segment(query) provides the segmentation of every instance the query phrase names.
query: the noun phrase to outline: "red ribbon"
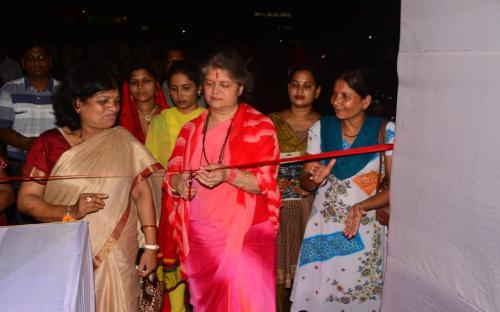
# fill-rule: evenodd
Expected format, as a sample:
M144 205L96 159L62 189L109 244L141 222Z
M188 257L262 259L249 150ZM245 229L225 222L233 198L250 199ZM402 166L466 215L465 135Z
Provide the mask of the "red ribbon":
M393 144L380 144L376 145L354 148L345 150L341 150L301 156L287 158L264 161L240 165L232 165L221 167L225 169L228 168L244 168L266 166L271 165L275 165L283 163L289 163L309 161L325 159L332 158L336 158L361 154L387 151L393 149Z
M287 163L310 161L332 158L336 158L369 153L381 152L391 150L393 149L393 144L379 144L370 146L360 147L344 150L334 151L308 155L287 158L270 160L258 162L244 164L223 166L216 169L246 168L266 166ZM31 181L43 181L63 179L101 178L116 178L129 177L127 176L103 176L81 175L68 175L66 176L31 177L20 176L0 178L0 183L14 180ZM177 172L190 172L190 173L200 170L198 169L191 169Z

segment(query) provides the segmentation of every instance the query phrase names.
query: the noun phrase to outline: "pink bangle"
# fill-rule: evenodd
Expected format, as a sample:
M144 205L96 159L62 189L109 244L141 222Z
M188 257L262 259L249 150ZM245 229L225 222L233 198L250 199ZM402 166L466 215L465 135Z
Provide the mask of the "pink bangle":
M230 172L226 179L226 182L231 183L234 181L237 173L237 169L235 168L231 169L230 168Z

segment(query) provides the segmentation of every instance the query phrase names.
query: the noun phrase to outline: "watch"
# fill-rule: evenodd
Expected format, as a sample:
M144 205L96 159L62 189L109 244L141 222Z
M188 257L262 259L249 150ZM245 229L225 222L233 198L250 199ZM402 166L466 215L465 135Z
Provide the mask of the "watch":
M160 245L152 245L144 244L143 247L145 249L153 250L158 251L160 247L158 246Z

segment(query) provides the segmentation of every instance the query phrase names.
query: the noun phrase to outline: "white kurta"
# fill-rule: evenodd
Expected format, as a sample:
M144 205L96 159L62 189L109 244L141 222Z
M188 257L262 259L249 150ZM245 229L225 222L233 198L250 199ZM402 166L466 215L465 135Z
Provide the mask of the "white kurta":
M343 234L345 220L351 206L375 194L378 178L380 158L378 152L365 167L352 177L341 181L331 174L324 185L317 190L302 244L298 268L295 276L291 299L293 302L292 311L300 311L304 310L312 312L330 311L379 311L383 282L383 270L386 232L386 228L378 223L375 217L375 211L371 211L363 218L357 235L351 240L346 239ZM321 153L320 125L318 121L310 130L307 154ZM394 143L394 123L388 122L386 128L385 143ZM344 142L344 150L350 147ZM393 151L388 151L386 155L391 156Z

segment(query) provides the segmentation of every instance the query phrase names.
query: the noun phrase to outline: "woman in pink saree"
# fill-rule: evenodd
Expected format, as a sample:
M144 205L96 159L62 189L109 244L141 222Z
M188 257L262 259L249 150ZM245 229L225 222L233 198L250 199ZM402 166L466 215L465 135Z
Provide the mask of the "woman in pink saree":
M240 57L232 52L219 52L211 58L204 70L204 91L209 110L184 126L179 135L168 165L168 171L164 184L164 197L159 239L161 250L166 258L180 258L182 272L188 279L192 305L197 312L212 311L252 312L275 311L275 285L276 237L281 198L277 186L277 165L234 169L216 169L225 165L239 165L279 158L279 147L275 129L271 120L248 105L238 101L244 90L248 73Z
M18 209L44 222L75 220L86 220L89 224L89 235L92 249L95 287L96 311L136 312L137 306L139 276L146 276L155 270L157 253L155 213L152 194L147 178L161 167L140 142L124 128L114 126L119 109L119 93L115 78L103 68L90 63L78 65L69 71L60 93L62 101L55 105L56 118L59 128L48 130L39 136L30 150L24 169L24 176L43 178L23 181L18 198ZM137 231L138 218L145 237L146 245L137 270L134 265L138 250ZM89 177L74 179L43 179L49 176L68 176L72 175Z

